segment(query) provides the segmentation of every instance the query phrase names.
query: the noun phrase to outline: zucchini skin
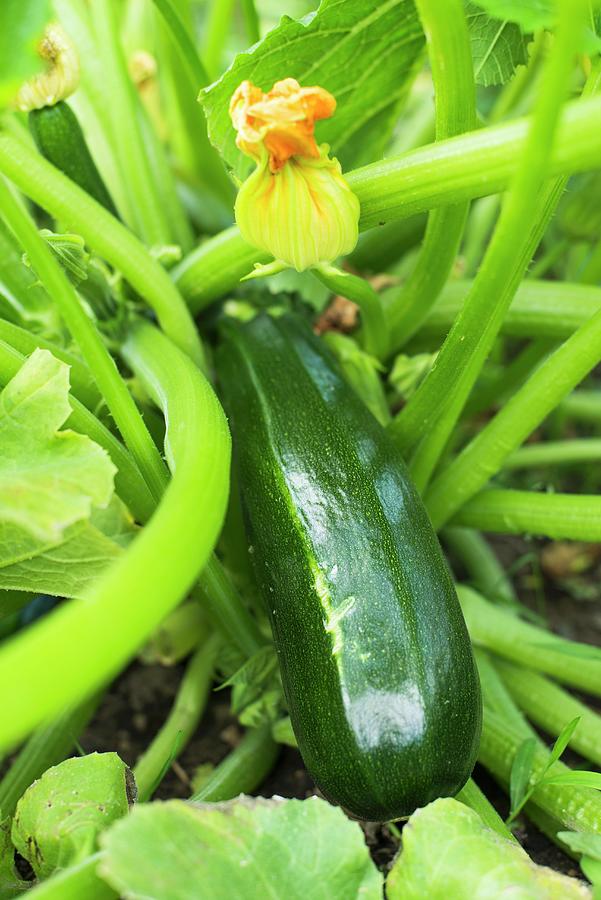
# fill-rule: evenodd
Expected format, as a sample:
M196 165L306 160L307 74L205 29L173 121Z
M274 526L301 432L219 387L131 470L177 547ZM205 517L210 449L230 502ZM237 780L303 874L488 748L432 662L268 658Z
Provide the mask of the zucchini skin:
M55 105L33 110L29 114L28 119L30 131L39 150L42 155L101 204L113 215L118 217L118 212L90 153L81 127L75 114L65 101L60 101Z
M268 610L292 724L306 766L324 794L358 818L379 822L406 816L437 797L453 795L465 784L476 761L481 725L480 687L470 642L450 574L427 514L397 448L338 372L333 357L304 324L290 315L275 319L262 314L246 325L232 327L217 354L218 372L232 429L248 537L258 582Z

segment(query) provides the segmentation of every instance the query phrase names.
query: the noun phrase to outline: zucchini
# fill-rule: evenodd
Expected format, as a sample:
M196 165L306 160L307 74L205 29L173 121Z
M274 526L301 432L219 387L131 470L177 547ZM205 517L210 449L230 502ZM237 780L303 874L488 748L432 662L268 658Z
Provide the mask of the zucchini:
M448 568L423 505L399 453L382 428L340 375L332 355L301 321L288 315L276 319L263 314L243 326L229 325L217 356L218 374L232 428L249 544L258 582L270 618L292 725L305 763L324 795L357 817L378 822L403 817L439 796L453 795L465 784L475 763L481 727L480 689L469 638Z
M82 130L76 115L65 101L61 100L56 105L30 110L28 119L30 131L41 154L49 161L83 189L113 215L119 217L116 208L90 153Z

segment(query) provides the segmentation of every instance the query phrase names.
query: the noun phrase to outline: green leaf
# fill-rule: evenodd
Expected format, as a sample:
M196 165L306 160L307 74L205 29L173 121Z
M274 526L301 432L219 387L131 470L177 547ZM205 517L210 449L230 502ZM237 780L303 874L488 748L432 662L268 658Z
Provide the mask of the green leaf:
M66 539L57 545L46 547L40 546L37 552L27 558L0 568L0 589L48 594L59 597L83 598L88 590L109 565L117 559L137 532L133 519L121 501L115 495L106 510L94 510L89 521L72 526L66 533Z
M579 771L575 770L555 775L546 776L537 783L540 785L565 785L576 786L601 790L601 772Z
M581 720L581 716L578 716L564 726L554 744L546 766L544 771L548 771L554 763L558 761L568 745L576 728Z
M42 64L37 52L37 46L42 36L45 27L52 15L50 0L2 0L0 7L0 107L7 106L13 99L23 81L42 69Z
M341 810L315 797L305 801L276 799L272 800L243 798L226 803L189 805L181 801L140 805L102 836L103 851L99 874L123 896L148 900L213 900L217 898L284 897L288 900L351 900L382 900L382 879L370 858L359 825L348 820Z
M557 15L556 4L555 0L473 0L474 4L482 9L492 17L501 20L507 20L517 24L526 33L535 31L539 29L552 27L555 23Z
M394 863L386 884L387 900L472 900L476 897L544 898L548 900L572 900L590 898L588 888L578 881L533 863L519 844L507 840L488 828L473 810L452 799L438 799L413 814L403 830L403 851Z
M10 819L6 819L0 822L0 900L8 900L27 890L31 887L31 883L20 879L14 865L14 848L10 836Z
M107 506L112 495L115 468L106 451L86 436L59 429L71 413L68 397L69 389L69 367L45 350L37 349L0 394L0 445L3 449L0 464L0 528L2 536L2 554L0 562L6 564L28 556L37 544L51 545L60 542L69 526L89 518L93 508Z
M511 813L514 814L524 799L532 775L534 758L537 744L536 739L533 737L524 740L519 746L514 758L511 770L510 779L510 795Z
M283 698L276 653L272 645L267 645L259 650L229 677L220 687L232 687L231 702L232 713L237 716L242 724L248 727L256 727L268 721L275 721L282 712Z
M239 178L244 177L251 164L235 147L235 134L228 111L231 96L242 81L248 79L266 91L278 80L293 76L304 86L318 84L330 91L337 100L337 110L332 118L317 124L316 133L318 142L328 142L345 169L353 164L357 152L365 152L366 141L372 139L370 126L374 123L377 148L371 158L382 152L382 139L390 135L390 118L406 94L409 83L422 57L424 38L413 0L323 0L317 12L300 21L284 16L279 25L251 50L238 55L229 69L218 81L201 92L200 98L207 116L210 138Z
M382 365L376 358L362 350L352 338L334 331L329 331L322 338L336 356L345 379L360 397L378 421L385 427L389 424L391 418L381 377Z
M584 832L576 832L567 831L556 834L561 841L569 846L574 852L583 854L593 859L601 862L601 835Z
M502 85L509 81L518 66L528 63L527 41L517 24L493 18L470 2L466 2L466 15L470 36L475 78L477 83L485 86Z
M0 296L2 300L2 313L3 317L25 326L32 331L40 333L49 338L61 336L61 323L56 309L47 293L39 284L36 277L23 263L21 247L2 219L0 219Z
M133 778L124 762L114 753L94 753L86 756L71 758L49 769L30 786L18 803L12 827L12 840L18 851L28 860L37 876L45 878L58 868L76 864L95 850L99 834L109 825L127 813L132 800Z

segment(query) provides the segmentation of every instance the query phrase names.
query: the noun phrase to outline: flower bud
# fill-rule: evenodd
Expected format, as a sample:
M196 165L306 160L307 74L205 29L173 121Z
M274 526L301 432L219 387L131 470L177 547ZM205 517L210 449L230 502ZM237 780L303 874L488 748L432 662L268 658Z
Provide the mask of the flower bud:
M60 25L52 22L47 27L38 48L38 54L46 63L46 70L32 77L22 85L15 100L15 105L19 110L28 111L54 105L69 96L77 89L79 82L79 61L76 50Z
M359 202L343 178L339 162L328 157L328 144L317 146L314 136L315 121L330 116L335 108L335 99L321 87L302 88L294 79L289 78L275 84L272 90L266 94L249 82L243 82L232 97L229 113L238 132L237 146L257 161L256 169L241 186L235 205L236 220L243 236L248 243L273 255L280 267L289 266L301 271L321 263L327 263L353 250L358 238Z

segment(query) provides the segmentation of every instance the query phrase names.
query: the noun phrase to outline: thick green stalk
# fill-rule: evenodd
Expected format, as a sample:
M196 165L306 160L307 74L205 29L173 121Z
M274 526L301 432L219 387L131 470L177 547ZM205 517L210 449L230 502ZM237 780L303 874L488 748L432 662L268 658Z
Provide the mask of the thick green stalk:
M118 900L118 895L97 873L97 869L102 857L100 852L88 857L77 865L64 869L60 869L58 873L47 879L28 892L28 897L32 897L36 900L88 900Z
M56 304L72 336L77 343L86 362L127 446L130 450L153 495L159 497L167 476L159 453L123 380L99 333L85 311L74 288L47 245L40 236L32 220L14 200L3 179L0 179L0 205L4 216L25 250L38 277Z
M155 312L163 330L175 343L200 365L205 361L198 333L192 318L166 271L150 255L142 243L120 222L108 213L105 209L36 152L0 130L0 172L8 178L24 193L75 232L82 236L88 246L120 272Z
M49 768L64 760L71 752L81 734L97 708L100 697L95 695L73 710L62 713L55 721L36 730L21 750L0 783L0 819L12 817L18 801L27 788Z
M254 0L241 0L242 10L244 18L248 41L251 46L260 40L260 24Z
M587 0L562 0L556 41L542 80L540 94L517 171L505 200L498 223L471 291L440 352L434 367L389 429L403 451L407 453L419 444L417 464L418 484L426 484L455 425L472 388L491 349L500 327L541 234L541 224L546 222L564 184L543 188L550 169L551 149L573 63L573 58L588 5Z
M279 753L279 747L271 736L271 726L265 725L255 729L248 730L238 745L214 770L208 780L200 790L190 797L190 802L217 802L231 799L242 793L249 794L263 782L273 767Z
M191 89L197 93L203 87L210 83L210 78L196 49L195 45L179 15L177 9L170 0L152 0L164 19L174 41L179 49L182 61L186 69Z
M479 532L466 528L452 527L444 530L443 535L444 541L454 553L458 555L467 572L468 576L475 588L490 599L509 604L517 603L517 596L510 578L486 540Z
M495 533L540 535L554 539L578 540L592 542L601 541L601 496L552 493L539 493L532 491L489 489L478 494L461 507L452 519L453 523Z
M340 295L356 303L361 311L365 350L372 355L378 358L382 358L387 354L388 346L388 333L382 305L379 295L367 280L331 266L322 265L311 270L317 279L335 294Z
M137 762L133 770L138 790L138 801L143 802L148 800L157 788L170 763L181 753L195 732L206 706L214 670L215 661L221 638L214 634L196 650L186 668L173 706L166 721Z
M204 39L202 53L206 68L211 79L216 79L221 72L225 48L231 25L234 7L234 0L212 0L208 5L208 12L204 32Z
M549 735L557 737L567 723L579 716L580 720L568 743L574 750L597 765L601 767L601 716L548 678L530 669L515 665L498 659L495 664L514 700L532 721Z
M439 207L504 191L513 177L524 149L529 120L524 119L445 140L347 172L345 177L361 203L360 229L364 230ZM254 262L268 262L270 257L250 247L242 238L238 229L233 227L204 243L185 258L173 273L175 281L193 312L197 312L236 286L240 278L252 270ZM597 168L601 150L601 97L568 103L564 108L549 162L548 175L555 176ZM0 169L4 166L0 142Z
M506 457L522 443L549 414L586 376L601 361L601 309L588 322L583 325L553 353L549 355L500 411L438 476L428 490L425 499L434 524L438 527L446 521L490 479L501 468Z
M504 461L502 468L512 470L561 465L575 465L588 462L601 462L601 439L589 438L581 438L572 440L528 444L513 452Z
M435 95L436 127L436 141L443 140L473 129L476 123L476 100L470 39L462 0L415 0L426 37ZM417 330L435 301L450 273L460 245L470 202L458 204L435 209L430 213L424 241L414 268L407 281L391 300L389 308L390 325L392 330L391 348L395 349L405 343Z
M555 340L564 340L601 310L601 289L572 283L547 281L523 280L518 289L501 327L501 335L522 338L547 338ZM446 335L460 311L466 296L471 291L472 281L457 280L447 283L438 301L420 330L420 338L436 340Z
M97 51L103 63L103 79L107 107L115 149L124 182L127 186L136 226L136 230L145 242L151 245L163 245L171 243L173 239L157 185L154 180L142 133L137 97L128 70L121 43L114 0L96 0L90 7L97 40Z
M589 645L567 640L525 621L495 605L489 603L476 592L462 584L457 590L470 636L474 644L485 647L503 658L553 676L557 681L601 697L601 651Z
M562 823L566 829L601 833L601 796L597 790L570 785L551 785L539 785L535 790L531 802ZM524 739L524 734L503 716L485 707L479 757L480 762L498 779L505 785L509 784L511 769L517 751ZM548 762L550 752L540 744L536 744L531 781L540 777ZM551 770L555 775L569 771L562 763L556 763Z
M126 341L125 351L128 361L150 395L163 409L168 426L165 449L173 476L152 519L123 554L96 583L83 602L69 602L3 645L0 651L0 704L3 714L0 724L0 748L10 747L40 723L56 714L63 706L82 702L118 671L187 592L209 558L220 530L226 509L230 459L230 439L223 411L211 388L196 366L155 328L141 323ZM173 371L177 370L177 390L171 390Z
M478 814L485 825L496 832L507 840L516 841L514 836L490 802L471 777L466 784L456 796L455 799L474 810Z

